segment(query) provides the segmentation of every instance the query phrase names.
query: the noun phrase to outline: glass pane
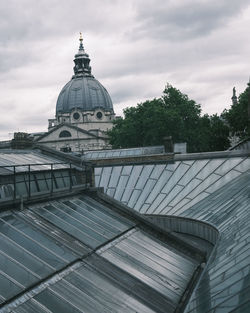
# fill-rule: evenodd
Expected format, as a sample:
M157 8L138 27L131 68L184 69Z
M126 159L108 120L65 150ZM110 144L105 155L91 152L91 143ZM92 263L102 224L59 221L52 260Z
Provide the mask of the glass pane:
M63 218L56 215L52 213L44 208L39 208L34 211L39 215L47 220L51 223L60 228L89 246L94 247L98 246L101 243L87 234L81 231L78 228L64 220Z
M32 299L23 303L11 312L18 313L52 313L52 311L50 311L46 308L41 305L41 304L37 302Z
M56 268L59 268L65 264L66 260L71 261L75 258L73 254L69 252L66 248L62 247L54 241L37 230L31 228L29 224L26 224L21 221L9 216L2 218L16 226L11 228L8 224L4 224L0 220L0 232L2 233L21 246L39 258L41 258L43 261Z
M6 277L1 274L0 275L0 294L4 299L8 299L12 297L23 290L23 287L19 286L10 280Z
M41 261L30 254L25 250L13 242L12 242L5 237L4 238L1 234L0 237L0 243L1 249L4 253L35 273L42 277L43 276L47 275L52 272L52 269L47 265L41 262Z
M69 303L66 301L61 297L60 297L51 291L47 289L42 292L33 298L42 304L47 308L53 312L68 313L82 313L82 312L74 307Z
M27 287L38 280L40 278L39 277L29 271L13 260L12 260L8 257L7 256L0 253L0 270L4 272L7 275L18 282L23 286Z

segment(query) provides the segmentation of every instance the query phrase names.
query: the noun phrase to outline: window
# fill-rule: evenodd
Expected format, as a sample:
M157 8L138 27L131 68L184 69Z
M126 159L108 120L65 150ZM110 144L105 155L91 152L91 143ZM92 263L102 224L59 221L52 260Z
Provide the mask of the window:
M98 119L102 119L103 115L102 112L97 112L96 116Z
M73 115L73 117L76 121L77 120L80 118L80 114L77 112L76 111Z
M69 132L70 131L64 130L60 132L59 136L60 138L67 137L71 137L71 133Z
M71 152L71 147L64 147L60 148L60 151L65 152Z

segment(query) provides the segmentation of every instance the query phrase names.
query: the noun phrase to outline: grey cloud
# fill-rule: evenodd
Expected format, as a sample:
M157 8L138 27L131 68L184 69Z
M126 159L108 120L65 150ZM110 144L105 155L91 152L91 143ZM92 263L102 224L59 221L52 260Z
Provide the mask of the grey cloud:
M250 43L247 39L250 18L243 12L250 14L249 1L221 0L222 1L189 0L162 1L158 0L130 0L126 1L100 0L66 0L9 0L0 2L0 81L1 95L0 103L1 121L0 134L16 130L41 131L47 128L47 119L54 117L57 96L64 85L72 76L73 58L78 46L78 32L83 31L85 49L90 54L93 74L107 89L111 95L117 113L121 115L121 109L129 105L135 105L141 101L160 96L167 81L203 106L205 112L213 113L221 111L230 101L232 87L236 85L237 91L243 91L250 72L249 56L250 52Z
M0 67L0 72L2 73L0 76L0 80L5 79L5 76L1 75L5 72L7 72L13 69L18 68L24 66L28 66L33 63L37 60L37 58L34 53L34 56L30 55L27 54L27 50L24 48L25 49L21 49L17 52L12 50L10 52L7 48L6 50L8 51L0 51L0 60L1 58Z
M1 124L0 125L0 132L6 133L6 129L16 127L15 124L15 122L7 121L2 120Z
M159 40L159 38L175 41L182 40L186 40L200 36L205 36L229 21L231 17L237 16L241 11L250 4L245 0L233 1L223 0L219 1L211 0L202 1L198 0L186 1L152 1L146 1L148 5L142 5L141 0L137 7L137 13L138 25L132 30L131 35L132 37L139 38L142 36L150 36L151 38Z
M57 47L59 53L62 39L68 36L78 36L79 31L89 34L95 34L95 36L110 36L114 29L122 28L126 20L126 14L121 15L121 1L115 2L108 0L101 1L95 0L90 1L82 0L75 0L71 1L65 0L43 0L39 1L31 0L11 0L0 2L0 13L1 17L0 22L0 71L7 71L15 66L18 67L22 65L29 65L41 60L41 55L38 50L38 47L43 47L50 41L53 46Z
M60 38L79 31L105 33L113 29L115 23L118 28L120 22L123 20L123 15L114 13L120 13L122 1L115 2L108 0L99 1L97 0L88 1L84 0L43 0L39 1L31 0L10 0L10 1L0 1L1 21L0 26L1 38L1 42L8 42L18 40L23 40L51 38Z

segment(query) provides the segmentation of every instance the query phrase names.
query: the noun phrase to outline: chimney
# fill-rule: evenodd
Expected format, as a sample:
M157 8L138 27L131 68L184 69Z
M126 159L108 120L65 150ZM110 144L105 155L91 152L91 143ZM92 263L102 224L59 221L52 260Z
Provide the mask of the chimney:
M32 147L33 141L29 136L29 134L28 133L20 132L15 132L14 135L14 137L11 142L11 148L14 149L27 149Z
M163 138L165 153L173 153L173 145L172 136L167 136Z

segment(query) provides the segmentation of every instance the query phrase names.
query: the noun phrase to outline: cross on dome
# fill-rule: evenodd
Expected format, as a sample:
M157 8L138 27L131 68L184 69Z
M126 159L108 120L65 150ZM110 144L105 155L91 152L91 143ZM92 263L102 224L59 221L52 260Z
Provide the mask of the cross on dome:
M82 44L83 40L82 34L80 31L80 36L79 40L80 42L79 51L84 51L83 42Z

